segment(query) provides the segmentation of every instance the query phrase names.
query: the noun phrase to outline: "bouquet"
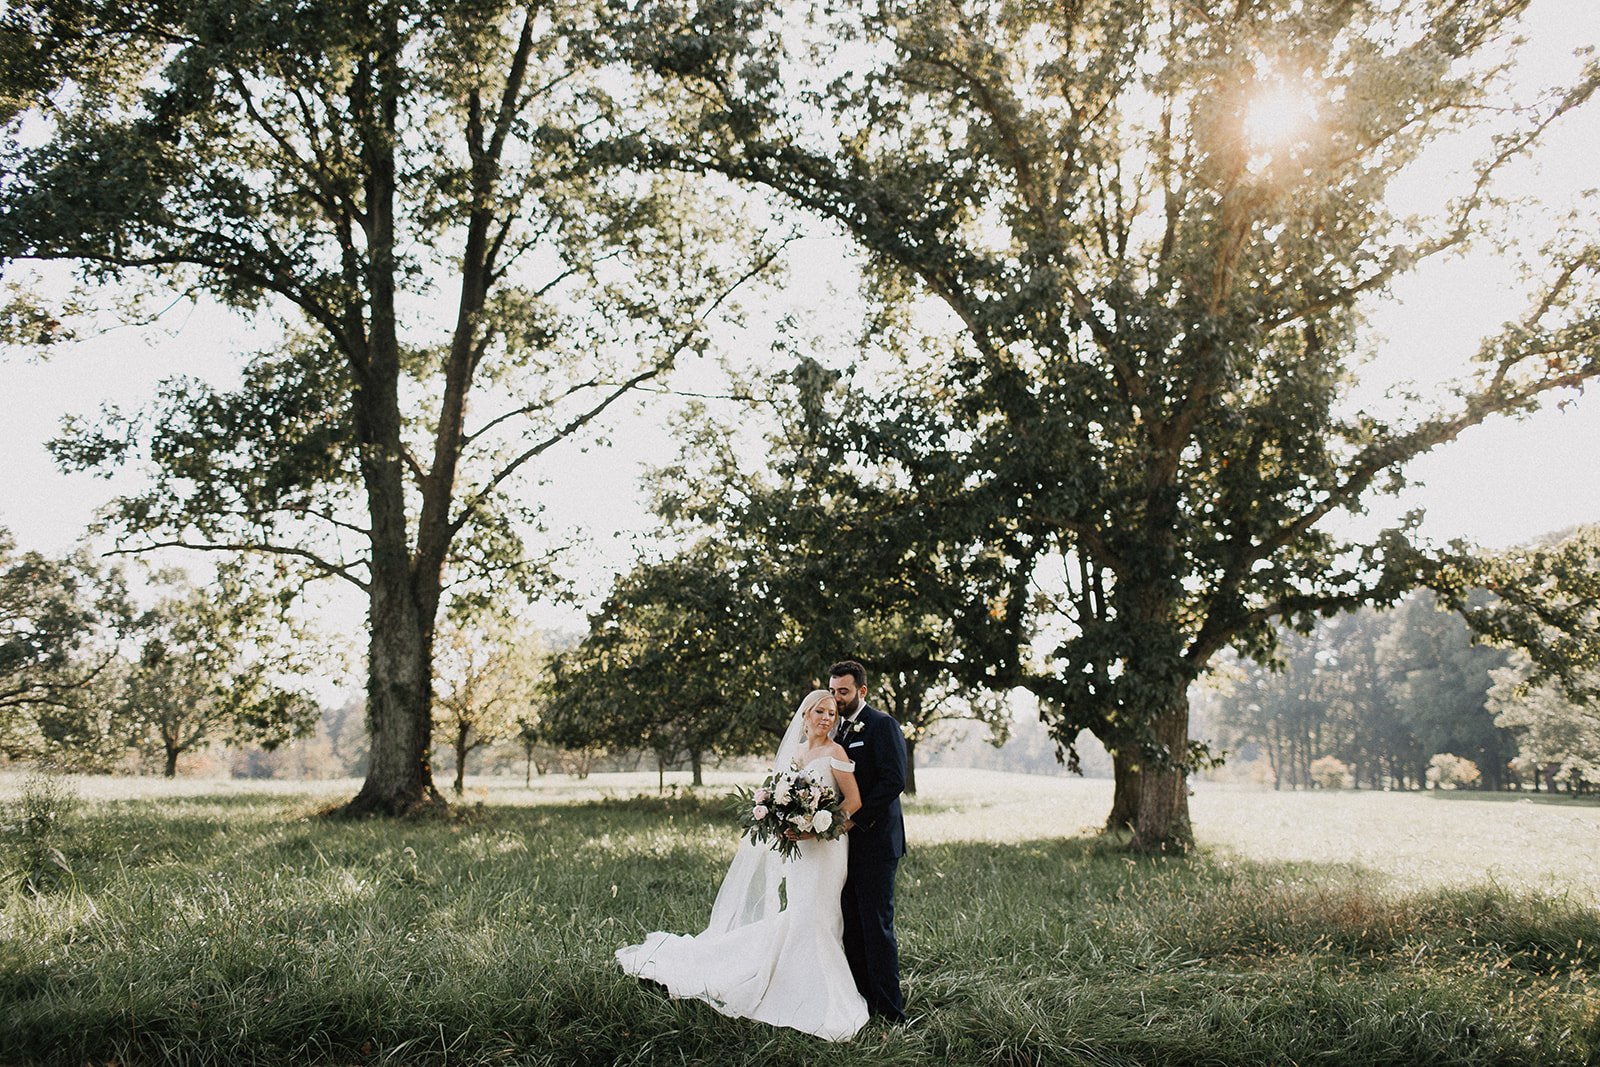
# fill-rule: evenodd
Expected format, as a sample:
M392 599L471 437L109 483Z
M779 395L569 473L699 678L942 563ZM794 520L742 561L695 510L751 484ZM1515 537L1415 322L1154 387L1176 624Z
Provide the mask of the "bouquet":
M841 799L829 780L803 769L797 761L791 761L789 768L772 773L753 791L739 790L733 795L744 835L756 842L772 842L771 847L787 860L798 855L799 842L785 836L786 831L810 833L821 839L834 839L842 835L844 818L841 811Z

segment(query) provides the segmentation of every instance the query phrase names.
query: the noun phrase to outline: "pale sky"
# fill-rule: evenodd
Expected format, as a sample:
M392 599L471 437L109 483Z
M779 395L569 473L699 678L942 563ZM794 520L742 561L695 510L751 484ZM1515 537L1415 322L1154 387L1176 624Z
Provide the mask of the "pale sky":
M66 414L93 414L103 401L136 408L162 378L184 373L224 381L238 364L237 354L259 344L243 324L216 310L181 308L168 315L157 331L125 329L58 351L44 364L6 352L0 381L0 524L11 529L21 546L57 553L76 542L94 511L118 489L136 484L125 474L109 481L57 472L44 446ZM1377 526L1410 507L1427 508L1426 535L1441 541L1461 536L1489 547L1506 547L1573 524L1600 521L1600 398L1591 395L1521 420L1496 420L1414 464L1412 472L1426 483L1395 503L1383 502L1371 520ZM584 554L587 591L603 593L609 573L630 563L636 544L648 543L653 529L637 483L645 467L669 459L676 449L664 425L671 403L651 396L628 405L609 421L609 449L564 445L544 468L551 526L594 539ZM1363 385L1376 398L1388 384L1410 378L1425 388L1465 369L1479 338L1518 312L1503 264L1486 255L1425 268L1372 311L1384 341ZM769 359L767 325L789 311L811 311L817 325L847 338L856 325L848 245L821 232L796 244L787 285L751 314L752 328L725 341L733 361ZM1600 1L1540 0L1529 22L1529 35L1540 51L1534 74L1543 83L1574 69L1571 50L1600 42ZM1600 103L1559 130L1541 169L1523 176L1528 191L1561 199L1594 182L1594 163L1600 156ZM714 367L687 366L677 378L680 389L716 386ZM540 611L544 625L582 627L582 612L552 605Z

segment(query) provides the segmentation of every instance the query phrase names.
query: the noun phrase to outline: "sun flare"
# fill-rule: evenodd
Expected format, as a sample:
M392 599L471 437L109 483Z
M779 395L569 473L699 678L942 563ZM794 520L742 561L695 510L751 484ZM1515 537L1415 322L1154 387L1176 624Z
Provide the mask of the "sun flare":
M1286 146L1302 140L1317 118L1317 101L1304 87L1280 82L1266 84L1254 95L1247 108L1244 127L1251 144L1259 150Z

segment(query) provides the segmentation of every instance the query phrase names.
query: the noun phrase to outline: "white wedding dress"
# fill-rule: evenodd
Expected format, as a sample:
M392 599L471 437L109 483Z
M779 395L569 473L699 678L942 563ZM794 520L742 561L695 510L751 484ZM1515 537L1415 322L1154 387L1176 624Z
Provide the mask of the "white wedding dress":
M802 840L795 859L783 860L767 845L744 841L724 880L708 929L693 937L654 931L642 943L617 950L616 957L625 972L663 984L673 997L702 999L724 1014L791 1028L835 1041L851 1038L867 1021L869 1009L854 984L843 949L840 895L847 874L848 842L844 837L833 840ZM821 757L806 764L807 769L854 770L854 764Z

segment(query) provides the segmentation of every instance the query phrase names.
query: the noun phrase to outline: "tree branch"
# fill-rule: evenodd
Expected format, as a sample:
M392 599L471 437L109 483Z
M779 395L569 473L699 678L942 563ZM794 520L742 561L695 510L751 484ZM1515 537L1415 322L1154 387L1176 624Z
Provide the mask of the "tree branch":
M102 554L108 556L134 555L163 548L181 548L190 550L213 552L257 553L288 556L303 559L327 576L344 579L364 592L370 591L369 584L357 577L345 566L332 563L307 549L261 542L196 542L175 539L163 541L155 541L133 547L120 547L108 550Z

